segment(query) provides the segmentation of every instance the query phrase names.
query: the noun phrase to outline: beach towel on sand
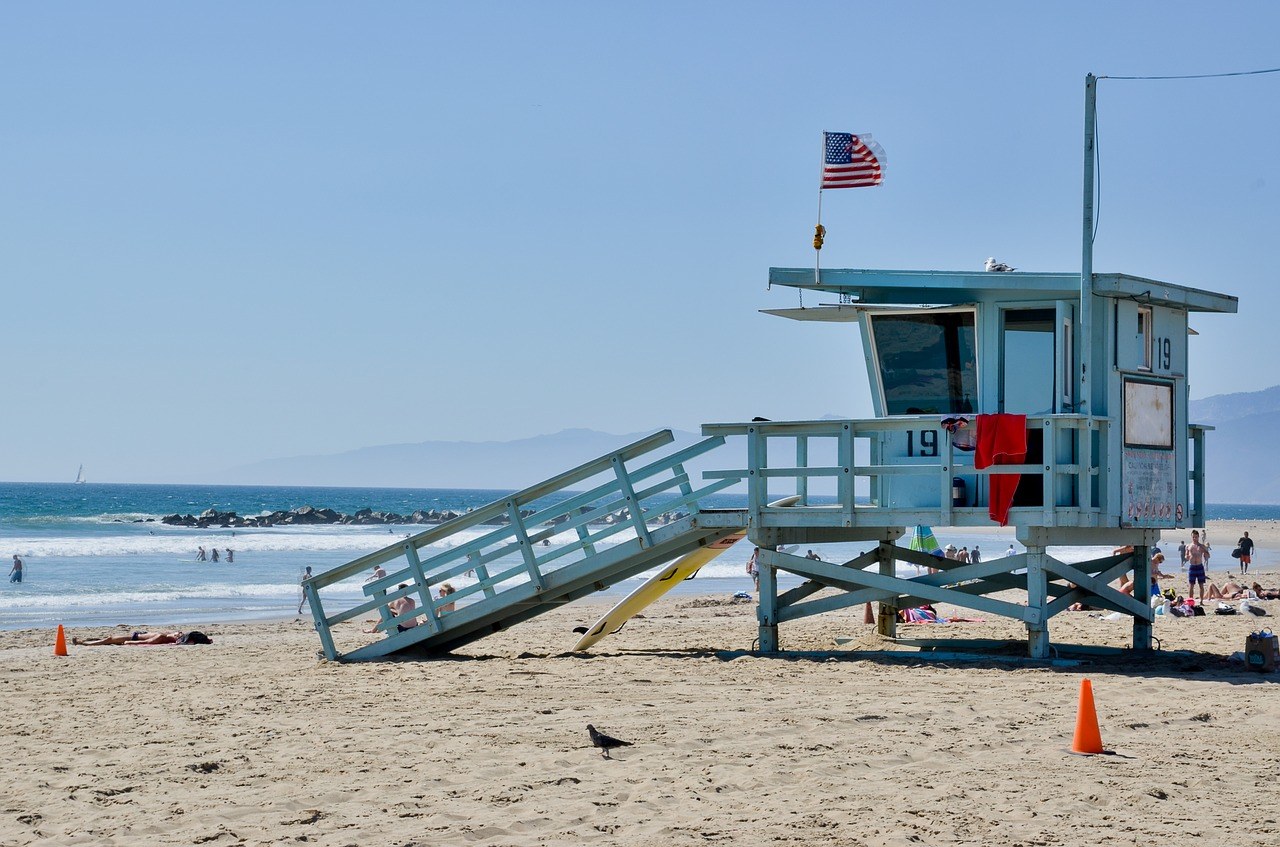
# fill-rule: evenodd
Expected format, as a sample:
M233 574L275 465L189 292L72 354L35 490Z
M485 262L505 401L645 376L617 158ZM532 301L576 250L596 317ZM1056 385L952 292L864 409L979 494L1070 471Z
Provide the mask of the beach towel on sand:
M977 443L975 454L975 468L982 469L995 465L1024 463L1027 449L1026 416L1013 414L989 414L976 417ZM1007 525L1009 513L1020 478L1020 474L992 474L989 478L989 516L1003 526Z

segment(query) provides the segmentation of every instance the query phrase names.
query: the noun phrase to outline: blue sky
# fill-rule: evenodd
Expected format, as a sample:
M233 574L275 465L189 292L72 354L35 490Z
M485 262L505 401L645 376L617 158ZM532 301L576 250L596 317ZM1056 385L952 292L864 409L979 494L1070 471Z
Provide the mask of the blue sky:
M504 440L580 426L622 433L720 420L871 414L856 336L847 327L802 325L757 314L796 303L794 292L764 290L768 266L810 265L821 130L870 131L889 154L884 187L827 193L825 267L971 269L991 254L1027 270L1078 270L1083 75L1212 73L1280 66L1280 7L1269 4L1127 3L809 3L232 3L0 4L0 292L4 329L0 480L66 480L83 461L97 481L188 481L258 459L424 440ZM1221 80L1099 83L1102 210L1094 266L1238 295L1242 314L1197 318L1190 379L1193 397L1272 386L1280 348L1271 303L1280 233L1280 74Z

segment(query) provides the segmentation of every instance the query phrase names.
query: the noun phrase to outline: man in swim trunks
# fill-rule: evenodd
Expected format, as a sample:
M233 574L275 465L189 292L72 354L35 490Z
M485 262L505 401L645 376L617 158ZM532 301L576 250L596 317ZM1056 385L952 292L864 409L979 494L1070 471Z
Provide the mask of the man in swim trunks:
M1238 541L1237 546L1240 552L1239 561L1241 575L1247 574L1249 565L1251 564L1251 558L1254 547L1254 543L1246 530Z
M1195 592L1195 585L1199 584L1200 601L1203 603L1205 597L1206 567L1210 554L1208 550L1201 542L1199 532L1193 529L1191 543L1187 546L1188 566L1189 595Z

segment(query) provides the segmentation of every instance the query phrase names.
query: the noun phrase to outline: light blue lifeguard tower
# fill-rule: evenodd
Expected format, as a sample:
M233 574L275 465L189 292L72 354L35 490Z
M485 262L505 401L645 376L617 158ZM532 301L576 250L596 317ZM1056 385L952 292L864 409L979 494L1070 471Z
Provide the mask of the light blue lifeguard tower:
M781 624L830 611L877 602L881 634L895 636L895 610L942 602L1025 623L1030 657L1050 656L1050 619L1076 601L1132 616L1134 649L1151 649L1150 550L1161 530L1204 525L1205 429L1187 421L1188 320L1192 313L1235 313L1236 297L1125 274L1094 273L1092 266L1092 84L1087 78L1084 243L1080 273L770 269L770 287L808 289L831 301L818 307L768 310L771 315L802 321L850 322L859 328L875 416L861 420L759 421L703 425L701 443L670 452L673 435L664 431L304 582L324 653L329 659L360 660L404 652L431 655L449 651L742 531L760 548L759 649L776 652ZM898 543L912 526L992 527L992 487L1004 491L1001 514L1027 552L972 564L935 558ZM333 613L325 611L321 588L366 573L373 565L385 565L388 576L365 584L365 602ZM982 429L989 424L1025 443L1025 458L980 468ZM871 547L848 562L827 564L777 551L779 547L855 541ZM333 627L375 613L384 638L339 645ZM1132 548L1121 553L1068 563L1047 554L1048 547ZM707 496L746 482L746 509L706 509ZM435 587L468 574L475 578L447 599L436 598ZM716 468L697 479L685 467L693 458L714 459ZM1136 587L1131 597L1108 584L1131 569ZM937 569L911 578L897 575L896 561ZM779 571L804 578L798 587L778 593ZM1025 604L991 596L1011 589L1025 592ZM553 536L572 531L576 543L545 545ZM411 612L393 604L406 595L417 602ZM832 383L839 385L848 363L832 368Z
M1049 619L1076 601L1133 616L1134 649L1150 649L1152 612L1141 587L1130 597L1107 584L1132 569L1137 587L1150 583L1148 550L1161 530L1204 525L1204 429L1187 422L1188 317L1194 312L1235 313L1234 297L1123 274L1095 274L1085 296L1092 319L1082 321L1080 274L843 270L774 268L769 275L771 286L809 289L834 301L818 307L768 310L794 320L849 322L859 327L876 417L861 420L763 421L703 425L703 442L662 456L673 437L668 430L312 579L305 586L325 653L329 658L370 659L400 651L441 653L606 587L741 530L760 548L759 648L778 651L780 625L799 618L871 602L880 604L880 633L895 635L895 610L933 601L1024 621L1032 658L1049 656ZM931 557L898 543L912 526L990 527L991 474L1019 475L1006 517L1026 553L969 564ZM971 436L984 415L1025 415L1025 460L977 468ZM390 574L366 585L367 603L329 615L318 590L379 564ZM376 612L388 636L346 652L338 649L331 630L336 623ZM849 562L827 564L776 551L778 547L861 541L874 546ZM1046 547L1100 546L1133 550L1070 565L1048 555ZM747 509L702 509L705 497L746 481ZM447 598L458 605L443 612L432 588L468 572L476 581ZM720 468L693 480L684 465L703 453L716 457ZM895 574L895 561L939 569L910 579ZM806 582L782 594L776 589L779 570L798 575ZM414 613L394 614L389 604L405 595L416 598ZM1012 588L1026 591L1026 605L989 595ZM579 542L545 547L541 542L570 529ZM809 491L824 480L835 496L810 497ZM402 632L396 626L416 615L426 623ZM770 506L786 495L799 495L794 505ZM745 451L726 447L727 439L742 440Z

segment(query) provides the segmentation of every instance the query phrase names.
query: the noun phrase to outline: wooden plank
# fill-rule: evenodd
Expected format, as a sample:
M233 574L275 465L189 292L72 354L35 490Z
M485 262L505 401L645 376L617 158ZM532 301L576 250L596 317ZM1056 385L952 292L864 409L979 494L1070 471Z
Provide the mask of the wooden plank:
M785 570L822 581L845 590L876 589L897 595L909 594L925 598L932 602L950 603L1028 622L1039 619L1040 610L979 596L970 595L934 586L921 581L929 577L920 577L909 580L875 574L866 571L845 569L819 561L803 559L785 554L775 553L779 557L785 557L785 563L780 565ZM946 575L948 580L954 579L954 575Z
M1099 598L1105 599L1121 607L1131 614L1151 620L1152 610L1149 603L1138 601L1135 597L1124 594L1084 572L1064 563L1052 559L1046 565L1046 569L1067 579ZM1148 584L1142 590L1149 593L1150 588ZM1139 589L1135 586L1135 592Z
M431 591L431 584L424 573L415 547L410 543L405 543L405 554L409 564L409 568L414 576L414 581L419 598L418 606L425 612L426 624L436 632L440 632L441 627L436 609L436 604Z
M616 458L613 463L613 468L625 501L625 509L629 514L629 520L638 536L646 547L653 546L640 501L637 497L626 469L625 464Z

